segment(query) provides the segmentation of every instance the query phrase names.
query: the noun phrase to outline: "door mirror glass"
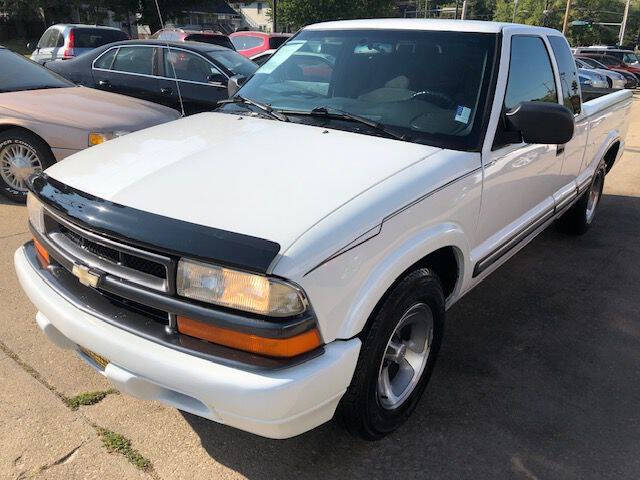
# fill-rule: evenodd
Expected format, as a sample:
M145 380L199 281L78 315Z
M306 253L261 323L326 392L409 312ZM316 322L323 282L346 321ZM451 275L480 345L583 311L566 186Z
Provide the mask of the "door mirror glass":
M36 46L34 43L35 42L29 42L26 44L26 48L29 50L35 50Z
M235 94L247 80L247 77L240 75L236 75L229 78L228 85L228 94L229 98L233 97Z
M210 83L220 84L224 84L226 79L226 78L223 74L219 73L213 73L209 75L208 74L207 81Z
M565 144L572 139L574 131L574 117L572 112L561 104L544 102L523 102L506 113L506 124L509 132L518 132L522 137L522 141L531 144Z

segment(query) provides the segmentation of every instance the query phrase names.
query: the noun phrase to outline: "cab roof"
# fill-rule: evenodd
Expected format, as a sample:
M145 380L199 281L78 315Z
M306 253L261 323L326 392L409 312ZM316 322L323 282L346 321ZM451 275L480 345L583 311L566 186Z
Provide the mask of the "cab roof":
M561 33L554 29L512 23L466 20L413 19L397 18L385 18L383 19L348 20L318 23L308 26L303 30L336 30L369 29L410 30L452 31L486 33L500 33L506 28L522 28L532 32L557 35Z

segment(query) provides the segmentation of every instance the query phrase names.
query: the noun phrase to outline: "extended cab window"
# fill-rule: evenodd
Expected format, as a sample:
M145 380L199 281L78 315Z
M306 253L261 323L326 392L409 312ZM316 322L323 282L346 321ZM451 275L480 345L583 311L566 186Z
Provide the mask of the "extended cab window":
M581 101L578 76L574 60L567 43L563 37L557 36L550 36L548 38L555 56L560 76L564 105L575 114L579 114L581 110Z

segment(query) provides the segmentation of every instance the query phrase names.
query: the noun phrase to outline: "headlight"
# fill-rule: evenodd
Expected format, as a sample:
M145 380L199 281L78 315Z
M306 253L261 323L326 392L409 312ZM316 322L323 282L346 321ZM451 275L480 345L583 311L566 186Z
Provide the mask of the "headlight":
M37 232L43 234L45 230L44 221L44 215L43 206L41 202L30 192L29 192L27 196L27 207L29 220L31 224Z
M293 316L304 312L307 307L306 298L300 288L281 280L271 278L186 259L181 259L178 264L177 281L177 293L182 296L196 300L245 311L268 316L281 317Z
M98 133L99 132L93 132L89 133L88 140L88 145L89 147L93 146L98 145L112 139L126 135L131 132L123 130L118 130L118 131Z

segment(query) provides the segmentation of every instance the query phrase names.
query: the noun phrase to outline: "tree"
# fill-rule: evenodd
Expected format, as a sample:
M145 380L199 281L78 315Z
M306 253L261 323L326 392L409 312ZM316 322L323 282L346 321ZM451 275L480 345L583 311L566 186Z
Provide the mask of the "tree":
M383 17L392 16L396 3L392 0L351 0L347 1L341 0L278 0L277 5L278 26L287 25L291 30L296 30L308 24L332 20Z

